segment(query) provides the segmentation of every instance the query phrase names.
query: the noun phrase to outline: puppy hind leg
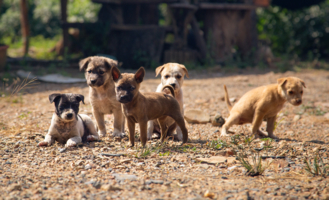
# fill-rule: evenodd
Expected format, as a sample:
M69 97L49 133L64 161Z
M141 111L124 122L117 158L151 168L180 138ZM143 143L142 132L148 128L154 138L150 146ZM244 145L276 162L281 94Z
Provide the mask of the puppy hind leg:
M85 121L84 123L86 124L86 128L87 128L90 134L90 135L87 136L87 141L95 141L99 140L99 136L95 128L94 124L90 121Z
M186 128L184 119L180 112L175 115L169 116L172 117L180 128L182 132L183 138L183 143L186 143L188 139L188 132Z
M151 121L148 121L147 128L147 138L148 140L152 140L152 137L154 129L154 124L153 120L149 120Z
M168 128L166 125L165 121L166 117L161 117L163 118L158 118L157 120L160 126L161 132L161 142L165 142L164 141L167 136Z

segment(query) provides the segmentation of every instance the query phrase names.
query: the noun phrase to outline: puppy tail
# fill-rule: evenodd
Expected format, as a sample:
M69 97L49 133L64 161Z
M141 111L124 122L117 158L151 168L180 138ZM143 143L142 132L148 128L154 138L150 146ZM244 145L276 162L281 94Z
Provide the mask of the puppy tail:
M229 110L229 112L232 108L232 106L229 100L228 92L227 89L226 85L224 85L225 95L225 101Z
M166 93L167 94L169 93L165 91L165 89L169 89L171 94L172 94L173 97L175 97L174 88L170 85L165 85L162 89L162 91Z

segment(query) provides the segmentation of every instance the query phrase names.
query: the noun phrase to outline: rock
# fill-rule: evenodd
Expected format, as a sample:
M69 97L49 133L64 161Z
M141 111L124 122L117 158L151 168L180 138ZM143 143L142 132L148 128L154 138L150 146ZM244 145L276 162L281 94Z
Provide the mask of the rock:
M219 114L215 115L215 116L211 121L213 126L217 126L221 127L225 122L225 119L220 115L222 114Z
M235 158L233 157L216 156L215 156L213 156L209 158L196 158L196 160L202 162L210 164L216 164L225 163L229 163L229 164L234 162L235 160Z
M85 164L85 170L88 170L92 168L92 165L91 164L87 164L86 166Z
M204 195L204 197L208 198L212 198L211 199L215 197L215 194L210 192L208 191L210 190L207 190Z
M200 110L195 109L191 109L186 111L185 111L184 115L185 119L188 123L208 123L210 120L210 116L204 112Z
M137 176L136 175L122 174L113 174L114 178L115 176L116 181L121 182L121 181L130 180L137 180Z
M8 190L12 192L13 191L18 191L22 190L22 189L20 184L11 184L13 185L9 186Z
M301 115L295 115L293 119L294 122L299 121L297 120L301 119Z
M161 184L161 185L165 182L161 180L154 180L150 179L152 180L148 180L144 183L147 185L154 183L155 184Z
M229 98L229 101L233 103L236 102L236 98L232 97L233 98Z
M121 162L119 163L129 163L133 160L129 159L124 159L119 161Z
M66 151L66 148L58 148L59 152L62 153Z
M327 119L329 119L329 113L327 113L323 116Z
M111 191L124 190L122 188L113 186L114 185L107 184L106 185L102 185L101 188L102 190L107 191Z

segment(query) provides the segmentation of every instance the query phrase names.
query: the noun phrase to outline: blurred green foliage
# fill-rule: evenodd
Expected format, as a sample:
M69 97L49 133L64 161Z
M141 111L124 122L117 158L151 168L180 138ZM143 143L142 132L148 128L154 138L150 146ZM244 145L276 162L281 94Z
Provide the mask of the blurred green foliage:
M30 32L31 36L43 35L46 38L51 38L61 33L60 22L60 0L28 0L28 14L30 26ZM7 37L11 38L11 43L15 43L16 41L20 40L20 11L19 0L3 0L3 3L0 9L0 38ZM68 22L95 22L97 19L97 14L101 6L102 5L93 3L89 0L68 0Z
M271 7L264 9L257 9L258 19L257 27L259 35L259 39L267 40L270 42L273 52L277 55L288 55L296 57L303 60L323 59L329 57L329 0L327 0L318 5L315 5L305 9L293 11L276 7Z

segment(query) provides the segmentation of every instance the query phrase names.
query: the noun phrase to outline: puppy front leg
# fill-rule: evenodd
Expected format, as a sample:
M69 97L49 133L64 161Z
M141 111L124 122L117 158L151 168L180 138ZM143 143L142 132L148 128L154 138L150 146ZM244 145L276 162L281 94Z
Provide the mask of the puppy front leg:
M113 114L114 116L114 125L113 136L118 137L123 137L124 135L124 130L125 118L122 112L121 108L119 109L114 110Z
M180 127L178 126L176 129L176 134L175 138L180 141L182 141L183 137L182 131ZM169 134L169 131L168 132Z
M238 123L239 119L239 116L237 115L231 114L225 123L222 127L221 132L221 136L220 134L221 138L223 136L231 136L227 133L229 129L232 125L233 125Z
M133 147L134 145L135 128L135 123L131 118L127 118L128 127L129 131L129 135L130 147Z
M53 144L55 140L54 139L49 133L45 136L45 137L44 141L38 143L38 146L49 146Z
M154 129L154 124L153 120L149 120L151 121L148 121L147 126L147 138L148 140L152 140L152 137Z
M263 132L259 130L261 125L263 121L264 115L261 111L257 111L256 109L252 123L252 134L254 134L256 138L262 138L268 136L263 133Z
M147 141L147 124L148 120L143 120L139 122L140 130L140 136L141 142L143 147L145 147L145 145Z
M68 140L66 143L65 147L73 147L82 142L82 138L80 136L77 136L73 137L69 139Z
M267 126L266 130L268 133L268 137L272 138L273 139L277 139L279 138L275 136L274 133L273 134L276 119L276 115L275 117L268 118L267 121Z
M95 117L98 129L98 133L99 137L104 137L106 134L106 130L104 118L104 114L99 112L99 111L93 109L92 112L93 112L93 116Z

